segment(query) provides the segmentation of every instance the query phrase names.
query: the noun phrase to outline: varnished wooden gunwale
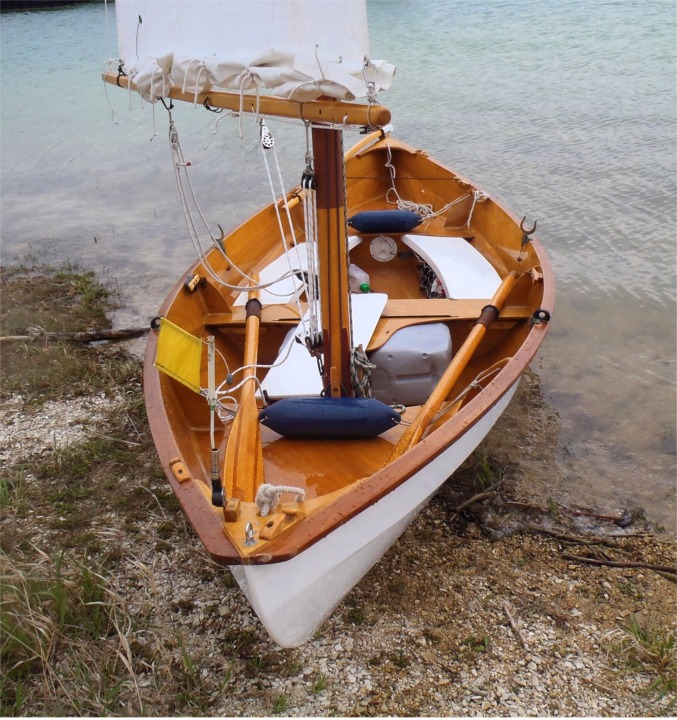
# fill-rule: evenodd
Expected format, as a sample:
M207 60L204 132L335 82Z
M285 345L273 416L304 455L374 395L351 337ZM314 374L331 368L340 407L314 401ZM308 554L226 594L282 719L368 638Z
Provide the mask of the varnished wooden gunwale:
M522 260L518 260L521 237L518 220L490 200L491 206L478 207L468 232L474 236L478 245L486 244L501 230L501 242L492 246L492 259L501 275L512 269L524 272L498 322L518 323L521 329L512 344L499 339L498 329L489 333L484 349L487 360L502 346L510 359L502 370L480 394L473 398L453 417L425 437L407 453L389 465L369 472L349 489L295 523L292 529L267 542L244 557L223 531L223 524L210 506L206 505L204 491L196 484L178 483L169 472L168 463L173 457L192 453L192 466L199 467L201 461L185 443L179 448L167 422L162 385L170 381L160 377L152 366L155 340L151 333L146 358L146 400L156 445L169 481L211 556L221 564L280 562L293 557L340 525L364 510L407 480L473 427L512 387L537 352L548 327L547 323L527 325L525 320L539 307L552 312L554 304L554 287L551 267L537 240L532 239ZM411 164L422 163L420 175L436 175L448 185L457 185L460 193L467 182L405 145L389 139L395 157L406 156ZM471 325L477 304L456 305L441 312L443 302L427 301L439 306L421 314L428 320L435 311L443 321ZM365 181L357 181L360 186L355 193L348 182L349 214L364 207L373 206L381 188L381 178L376 183L379 187L370 196ZM410 321L405 305L416 298L391 299L381 322ZM216 308L202 312L199 323L229 327L228 314ZM356 163L375 165L374 158L383 153L384 139L354 156ZM160 314L175 311L184 301L180 281L166 301ZM537 269L543 278L536 282L526 276L533 269ZM256 261L247 259L246 254L237 258L253 269ZM293 322L293 318L277 315L280 324ZM444 232L440 226L443 220L431 228L430 233ZM347 172L349 179L356 173L349 163ZM264 230L251 228L260 238L266 234ZM255 218L264 218L267 212L264 208ZM450 235L460 234L449 230Z

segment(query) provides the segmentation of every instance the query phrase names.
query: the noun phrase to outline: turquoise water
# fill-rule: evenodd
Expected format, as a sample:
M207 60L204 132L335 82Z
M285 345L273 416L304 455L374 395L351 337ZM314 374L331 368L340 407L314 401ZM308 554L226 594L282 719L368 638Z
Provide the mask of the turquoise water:
M391 1L369 2L372 53L399 66L395 84L381 99L393 112L396 136L426 150L480 185L518 214L538 221L538 233L554 265L558 283L557 308L551 332L535 366L544 397L559 419L557 456L563 484L552 493L611 509L641 505L656 522L675 527L675 399L676 81L674 1L594 2L579 0ZM118 319L120 325L142 324L154 314L168 288L194 257L178 202L166 139L166 111L144 108L117 88L104 89L99 77L106 59L115 55L114 7L106 18L102 3L58 10L3 13L0 19L0 94L1 230L3 262L30 249L56 258L75 258L117 280L127 304ZM250 122L239 140L236 121L225 118L213 134L215 117L186 106L174 112L201 206L213 226L232 227L271 197L259 160L255 129ZM297 183L303 163L302 137L293 126L275 124L276 141L288 184Z

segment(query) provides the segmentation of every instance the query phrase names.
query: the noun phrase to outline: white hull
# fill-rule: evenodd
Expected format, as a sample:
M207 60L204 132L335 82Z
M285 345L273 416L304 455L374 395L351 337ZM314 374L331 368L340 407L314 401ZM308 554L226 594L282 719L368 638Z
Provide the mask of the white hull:
M379 560L438 489L473 451L487 434L508 405L517 387L518 380L490 411L458 440L406 482L291 560L269 565L242 565L230 566L231 571L269 634L281 647L296 647L306 642L346 595Z

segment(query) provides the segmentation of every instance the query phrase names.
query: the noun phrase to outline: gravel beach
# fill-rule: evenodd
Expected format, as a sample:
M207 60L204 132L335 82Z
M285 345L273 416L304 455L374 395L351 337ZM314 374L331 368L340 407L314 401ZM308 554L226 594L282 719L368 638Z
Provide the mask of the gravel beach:
M593 566L566 559L567 553L580 552L581 545L553 537L559 527L550 523L550 535L527 530L524 516L518 526L500 503L473 516L452 512L459 499L453 480L445 486L391 550L348 596L310 642L300 648L285 651L270 640L229 573L211 563L178 509L158 501L166 487L154 468L152 447L132 476L118 478L124 484L142 489L149 499L143 519L131 520L111 507L93 520L88 532L105 547L109 587L131 621L125 634L135 678L119 714L241 716L650 716L674 714L674 691L656 692L656 668L640 661L628 626L674 638L676 612L675 584L648 568ZM105 411L118 413L122 398L88 398L33 407L14 397L2 402L1 456L6 466L37 451L44 454L106 432ZM625 529L598 522L592 535L577 524L578 536L601 540L610 536L627 558L655 564L675 563L674 543L646 533L646 524ZM32 506L19 517L13 512L2 513L4 543L11 546L10 533L42 548L58 547L62 533L50 517L58 508ZM56 658L56 672L70 678L77 654ZM54 708L35 699L27 714L52 714ZM513 468L512 503L520 493L518 468ZM41 488L47 497L60 480L54 477ZM26 483L39 482L27 474Z

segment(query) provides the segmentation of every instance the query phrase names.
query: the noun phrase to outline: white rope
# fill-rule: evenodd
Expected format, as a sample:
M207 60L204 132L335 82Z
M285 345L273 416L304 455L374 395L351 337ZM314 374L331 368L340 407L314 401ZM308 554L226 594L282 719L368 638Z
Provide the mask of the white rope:
M304 219L306 238L307 266L308 270L307 274L306 291L308 302L308 335L311 347L316 347L320 338L320 325L318 253L316 193L314 189L309 187L303 199Z
M230 387L226 390L222 390L223 385L227 383L229 379L233 378L234 373L230 375L217 387L216 392L217 396L222 396L226 397L243 387L248 381L254 381L260 392L261 390L260 381L256 375L252 375L248 376L234 386ZM238 372L245 369L245 367L239 368L234 372Z
M445 213L452 207L471 196L470 192L444 205L443 207L436 211L431 204L418 203L401 198L396 188L396 170L392 162L392 154L390 146L387 142L386 147L387 159L385 165L388 168L391 180L391 186L386 192L386 203L397 205L398 209L407 210L416 214L426 221ZM475 194L479 193L485 200L486 196L482 193L475 190ZM395 200L391 199L394 195Z
M291 262L290 249L283 224L276 192L268 158L270 149L272 150L277 178L279 185L291 238L292 247L298 251L298 244L288 202L274 141L262 117L260 118L261 136L261 148L272 197L282 244L285 250L285 256L288 266L290 275L294 275L294 269ZM300 293L297 289L294 295L302 325L304 324L302 308L300 298ZM306 282L302 281L304 289L308 292Z
M310 144L310 128L307 122L306 127L306 168L303 175L303 184L305 193L302 199L304 215L304 225L306 244L308 275L307 273L306 292L309 307L308 344L312 355L320 343L320 318L319 295L318 244L317 210L315 184L315 175L313 167L313 159Z
M121 61L111 57L104 64L104 75L114 71L117 72L121 65ZM108 89L108 83L103 79L104 92L111 114L111 120L117 125L119 124L116 117L116 113L109 96Z
M278 486L267 483L264 483L259 486L255 499L261 517L266 517L276 507L279 502L280 496L284 493L294 493L296 496L296 502L302 502L305 498L305 490L299 487L282 485Z
M257 283L246 273L234 263L216 239L199 205L190 177L188 169L191 165L185 160L175 124L168 109L170 117L169 139L178 191L180 201L191 240L196 253L203 266L214 282L229 289L244 292L266 289L290 277L294 276L293 269L277 278L265 283ZM249 284L244 286L229 283L222 279L212 267L208 259L207 254L202 245L193 215L191 204L209 234L212 244L216 246L228 264L234 268ZM271 294L281 297L286 297L287 293L278 293L268 290Z
M222 389L227 383L232 382L235 376L247 369L252 368L256 370L264 369L269 370L277 367L283 364L291 354L291 350L295 341L289 343L284 355L279 356L274 363L268 364L261 364L259 363L242 366L231 372L229 371L226 378L217 388L217 395L221 395L225 396L240 388L246 382L246 378L237 385L226 390ZM259 389L262 394L260 382Z
M487 200L488 196L484 193L478 190L474 190L472 194L473 196L473 200L471 208L466 225L469 228L475 208L476 204L479 202L483 202Z

